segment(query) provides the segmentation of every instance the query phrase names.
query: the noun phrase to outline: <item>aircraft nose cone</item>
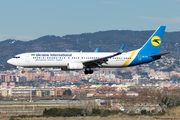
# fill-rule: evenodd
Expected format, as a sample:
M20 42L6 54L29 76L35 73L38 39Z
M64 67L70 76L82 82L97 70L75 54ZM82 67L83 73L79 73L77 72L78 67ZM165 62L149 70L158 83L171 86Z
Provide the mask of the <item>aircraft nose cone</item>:
M7 63L12 65L13 64L13 60L11 59L10 58L7 62Z

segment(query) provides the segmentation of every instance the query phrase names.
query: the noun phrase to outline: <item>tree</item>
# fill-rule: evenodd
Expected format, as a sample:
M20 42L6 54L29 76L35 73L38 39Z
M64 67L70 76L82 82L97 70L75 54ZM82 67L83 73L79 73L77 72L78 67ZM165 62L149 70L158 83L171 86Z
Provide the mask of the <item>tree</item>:
M180 101L179 97L175 95L166 95L162 98L162 102L161 100L162 105L166 105L168 107L173 107L179 105Z
M141 114L146 114L148 112L145 110L141 110Z
M63 93L63 96L71 96L72 94L72 92L69 88L67 91L66 89Z

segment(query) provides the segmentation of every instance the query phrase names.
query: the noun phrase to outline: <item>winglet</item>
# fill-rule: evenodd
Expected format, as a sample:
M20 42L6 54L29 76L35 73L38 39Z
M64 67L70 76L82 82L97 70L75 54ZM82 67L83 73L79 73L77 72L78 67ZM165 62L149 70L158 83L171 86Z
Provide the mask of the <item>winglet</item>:
M96 49L94 52L97 53L99 49L99 47L97 48Z
M125 47L125 43L118 52L118 54L122 54L124 50Z

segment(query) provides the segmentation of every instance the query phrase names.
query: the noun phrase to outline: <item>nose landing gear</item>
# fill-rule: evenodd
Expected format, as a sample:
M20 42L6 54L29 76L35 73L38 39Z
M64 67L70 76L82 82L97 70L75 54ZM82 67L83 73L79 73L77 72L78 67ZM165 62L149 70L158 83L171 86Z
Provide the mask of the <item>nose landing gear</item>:
M23 67L21 67L17 66L18 69L22 74L26 72L25 71Z

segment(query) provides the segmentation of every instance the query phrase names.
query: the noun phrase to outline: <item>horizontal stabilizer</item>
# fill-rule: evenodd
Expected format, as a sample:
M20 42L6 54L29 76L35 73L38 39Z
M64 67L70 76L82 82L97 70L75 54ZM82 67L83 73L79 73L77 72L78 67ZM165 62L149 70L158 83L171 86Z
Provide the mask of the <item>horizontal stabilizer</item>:
M172 53L170 52L166 52L168 53L164 53L153 55L149 56L152 57L163 56L164 55Z

